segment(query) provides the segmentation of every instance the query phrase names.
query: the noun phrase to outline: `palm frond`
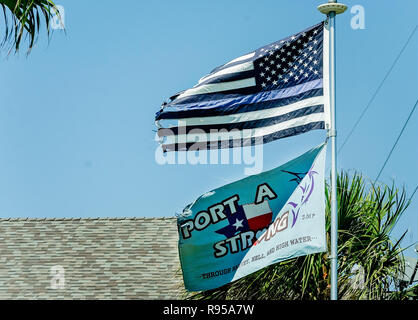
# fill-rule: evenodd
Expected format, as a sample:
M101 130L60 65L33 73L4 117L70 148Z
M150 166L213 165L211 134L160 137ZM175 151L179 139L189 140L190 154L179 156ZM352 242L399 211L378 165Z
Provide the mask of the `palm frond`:
M29 54L37 40L43 21L45 24L46 32L49 40L50 34L50 22L54 14L59 19L61 19L59 11L55 4L50 0L0 0L0 5L3 11L3 26L0 25L3 38L0 45L3 47L10 47L9 52L13 50L18 52L24 39L27 38L28 42L28 46L27 53Z

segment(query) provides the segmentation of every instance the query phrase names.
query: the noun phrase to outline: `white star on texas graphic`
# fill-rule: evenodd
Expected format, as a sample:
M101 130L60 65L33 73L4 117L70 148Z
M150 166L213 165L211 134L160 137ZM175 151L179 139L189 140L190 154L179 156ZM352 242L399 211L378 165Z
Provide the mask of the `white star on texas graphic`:
M236 222L232 225L235 226L236 230L238 230L238 228L243 227L243 220L236 219Z

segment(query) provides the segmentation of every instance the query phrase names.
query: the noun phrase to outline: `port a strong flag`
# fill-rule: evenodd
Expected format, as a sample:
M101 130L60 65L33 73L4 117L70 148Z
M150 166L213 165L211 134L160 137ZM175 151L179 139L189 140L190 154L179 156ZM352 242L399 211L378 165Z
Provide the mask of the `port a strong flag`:
M325 220L324 170L326 145L324 144L313 149L275 169L234 182L211 191L204 194L191 204L187 206L177 220L179 235L179 253L185 286L188 291L196 291L213 289L243 277L269 265L295 257L326 251Z

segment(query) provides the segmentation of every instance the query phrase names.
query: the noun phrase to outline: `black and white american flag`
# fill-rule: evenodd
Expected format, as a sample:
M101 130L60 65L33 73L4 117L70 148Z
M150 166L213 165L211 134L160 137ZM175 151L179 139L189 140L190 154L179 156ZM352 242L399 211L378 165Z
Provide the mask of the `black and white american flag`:
M316 25L286 38L260 48L216 68L209 74L200 79L196 85L171 97L169 102L163 104L161 110L156 115L156 122L158 129L158 135L164 151L178 151L229 148L253 145L300 134L315 129L327 129L330 123L328 77L328 33L326 20Z

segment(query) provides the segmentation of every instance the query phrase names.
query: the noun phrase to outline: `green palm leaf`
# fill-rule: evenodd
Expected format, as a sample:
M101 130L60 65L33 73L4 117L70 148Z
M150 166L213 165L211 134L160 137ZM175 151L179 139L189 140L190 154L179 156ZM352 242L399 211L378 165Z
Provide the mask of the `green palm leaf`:
M21 44L26 36L28 40L28 49L27 53L29 53L36 42L43 20L46 27L46 31L49 39L50 33L50 22L53 15L55 15L60 18L59 12L54 3L50 0L0 0L0 5L3 10L3 25L0 24L2 29L3 37L1 44L3 46L10 46L11 51L13 47L16 53L19 51Z

